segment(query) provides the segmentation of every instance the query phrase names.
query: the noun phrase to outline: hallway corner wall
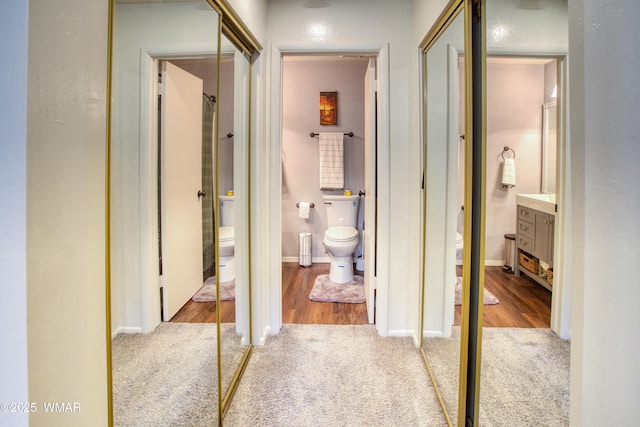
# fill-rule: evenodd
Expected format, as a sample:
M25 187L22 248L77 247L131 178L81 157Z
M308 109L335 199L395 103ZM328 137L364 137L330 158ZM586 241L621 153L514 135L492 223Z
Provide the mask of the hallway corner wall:
M0 358L0 402L29 402L28 383L27 275L26 250L27 228L26 214L27 166L27 85L28 0L6 2L0 15L0 50L6 58L10 58L10 65L0 68L0 127L2 134L0 141L0 236L0 270L2 274L2 296L0 304L0 342L4 343ZM29 417L27 413L12 413L1 411L0 420L1 425L28 426Z
M569 16L569 66L571 192L572 214L570 220L574 235L569 247L572 254L571 335L570 420L571 426L634 425L640 416L640 410L636 404L640 380L637 358L640 351L637 328L640 318L637 302L640 298L640 288L636 279L640 250L634 239L640 235L638 215L640 208L640 190L636 184L640 179L640 170L637 163L640 158L640 123L637 118L640 111L640 61L637 55L630 54L629 46L640 38L640 2L611 2L603 0L570 1Z
M63 425L68 426L107 425L108 416L107 393L107 335L105 289L105 213L107 69L108 1L79 2L71 0L29 2L27 181L27 270L29 401L38 404L38 410L30 414L29 426ZM80 410L67 412L46 412L42 402L65 402Z

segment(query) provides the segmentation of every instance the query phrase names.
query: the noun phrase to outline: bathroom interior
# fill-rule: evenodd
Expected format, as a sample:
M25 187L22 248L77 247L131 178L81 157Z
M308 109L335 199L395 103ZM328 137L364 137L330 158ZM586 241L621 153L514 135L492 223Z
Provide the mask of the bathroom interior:
M365 281L364 262L365 174L365 116L371 113L365 105L365 80L372 57L364 55L301 56L289 55L283 58L282 100L282 267L283 323L331 323L364 324L368 322L366 304L373 304L371 294L367 294L363 303L328 302L311 301L309 297L316 278L327 273L331 282L345 285L357 280ZM321 133L339 133L343 152L343 168L342 183L323 181L320 163ZM330 220L331 210L343 203L353 212L352 229L338 236L339 245L344 246L350 241L344 264L339 266L331 243L333 228ZM337 124L321 124L319 109L319 93L324 91L337 93Z
M557 118L558 70L557 59L553 57L529 56L496 56L487 57L486 233L485 238L485 290L497 298L497 302L485 295L483 325L489 327L528 327L549 328L550 322L553 257L553 218L557 212L555 195ZM464 131L460 122L457 156L458 172L457 176L458 200L456 252L456 276L462 276L462 254L464 226ZM531 209L546 215L542 221L549 225L545 245L548 249L544 259L533 257L540 252L528 246L531 235L523 233L523 227L533 229L529 220L523 220L521 215L531 213ZM462 118L464 104L464 90L460 90L459 114ZM459 60L459 77L460 89L464 86L463 66ZM460 306L456 304L455 325L460 325Z

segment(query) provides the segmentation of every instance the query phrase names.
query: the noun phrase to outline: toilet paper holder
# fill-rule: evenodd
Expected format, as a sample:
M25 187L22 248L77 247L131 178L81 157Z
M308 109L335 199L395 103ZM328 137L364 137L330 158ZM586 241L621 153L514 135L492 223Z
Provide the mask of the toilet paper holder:
M316 207L315 206L314 203L310 203L309 207L312 208ZM296 208L299 208L300 206L300 204L298 203L296 203Z

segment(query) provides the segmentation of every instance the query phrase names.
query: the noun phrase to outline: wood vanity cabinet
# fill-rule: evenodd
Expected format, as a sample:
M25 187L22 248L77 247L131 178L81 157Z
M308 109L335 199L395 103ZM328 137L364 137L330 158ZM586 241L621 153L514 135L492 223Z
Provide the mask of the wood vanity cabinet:
M529 276L551 291L551 287L546 279L530 272L520 265L519 261L520 257L520 252L524 252L538 259L546 262L551 267L553 267L554 227L555 215L542 212L518 204L517 234L516 232L517 256L517 261L516 276L522 271Z

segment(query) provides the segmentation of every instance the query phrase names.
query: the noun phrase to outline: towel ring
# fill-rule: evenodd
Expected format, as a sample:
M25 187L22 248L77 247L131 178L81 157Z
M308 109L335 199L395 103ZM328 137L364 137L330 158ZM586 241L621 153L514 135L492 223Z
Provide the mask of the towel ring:
M516 155L514 150L507 146L505 146L502 153L501 153L503 160L506 159L504 153L510 151L513 153L513 157L512 157L514 160Z

